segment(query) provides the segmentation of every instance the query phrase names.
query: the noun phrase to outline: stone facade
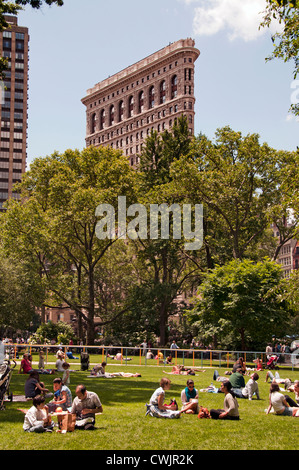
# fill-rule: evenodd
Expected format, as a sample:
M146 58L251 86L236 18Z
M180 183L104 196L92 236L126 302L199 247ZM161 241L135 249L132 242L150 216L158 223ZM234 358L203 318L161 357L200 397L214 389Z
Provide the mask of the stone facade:
M86 107L86 146L92 146L108 145L123 152L130 160L132 166L136 165L144 142L152 129L161 132L172 127L174 120L183 114L187 116L190 134L194 134L194 107L195 103L194 88L194 64L200 53L195 47L194 40L187 38L175 42L97 84L87 91L87 95L81 101Z

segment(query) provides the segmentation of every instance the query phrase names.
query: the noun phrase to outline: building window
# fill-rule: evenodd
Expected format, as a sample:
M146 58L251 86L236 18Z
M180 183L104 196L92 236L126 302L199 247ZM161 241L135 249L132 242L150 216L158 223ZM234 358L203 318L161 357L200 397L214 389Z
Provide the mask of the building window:
M144 93L142 90L139 94L138 107L138 112L141 113L144 111Z
M191 80L192 78L192 69L185 69L185 80Z
M171 84L171 99L173 99L177 97L177 77L176 75L172 77Z
M124 115L124 102L122 101L120 101L119 106L119 122L123 121Z
M94 112L91 117L91 134L95 133L96 129L96 115Z
M149 90L149 107L150 109L154 107L155 103L155 95L154 86L151 86Z
M7 49L11 50L11 39L7 38L9 39L4 39L3 42L3 49Z
M160 85L160 104L161 104L165 103L166 97L166 85L165 81L162 81Z
M128 117L132 117L133 116L134 104L134 100L133 96L130 96L129 100L128 104L129 102L128 111Z
M105 110L102 110L100 114L100 130L103 130L105 126Z
M114 125L114 106L113 104L110 108L109 120L109 124L110 126Z

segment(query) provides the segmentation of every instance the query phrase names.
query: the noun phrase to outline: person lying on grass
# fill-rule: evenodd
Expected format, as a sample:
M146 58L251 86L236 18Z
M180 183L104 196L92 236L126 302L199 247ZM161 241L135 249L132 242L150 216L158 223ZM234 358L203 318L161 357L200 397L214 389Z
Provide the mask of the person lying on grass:
M181 365L174 365L171 372L169 372L163 371L163 373L170 375L195 375L195 371L200 372L205 372L205 370L200 369L192 367L188 367Z

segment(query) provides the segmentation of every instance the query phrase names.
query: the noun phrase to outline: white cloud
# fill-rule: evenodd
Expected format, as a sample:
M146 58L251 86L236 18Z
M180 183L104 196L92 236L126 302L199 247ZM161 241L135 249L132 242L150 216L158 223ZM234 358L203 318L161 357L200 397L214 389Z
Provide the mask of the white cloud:
M183 0L187 5L198 4L194 10L194 14L193 27L195 35L204 36L202 35L210 36L222 31L226 31L230 40L240 38L246 41L255 40L267 32L268 28L259 28L263 18L263 13L267 4L265 0ZM274 32L278 30L278 24L271 23L271 31Z

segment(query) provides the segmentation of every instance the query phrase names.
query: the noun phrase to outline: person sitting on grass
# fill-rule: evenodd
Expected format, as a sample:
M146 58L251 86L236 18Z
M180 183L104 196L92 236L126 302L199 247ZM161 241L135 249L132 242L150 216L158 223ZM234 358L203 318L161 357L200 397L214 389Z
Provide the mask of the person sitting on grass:
M261 359L259 358L255 359L252 361L256 363L256 370L258 371L262 371L263 369L263 364Z
M237 400L233 391L232 390L232 384L228 380L221 383L221 392L225 393L224 404L224 409L210 409L210 415L212 419L239 420L239 409L238 411L239 406Z
M172 361L172 355L170 354L171 355L167 356L166 360L166 364L173 364Z
M251 401L254 394L255 394L257 399L259 400L260 399L258 386L257 381L259 379L259 375L255 372L250 377L250 378L244 388L233 388L234 393L237 398L247 398Z
M71 410L71 414L76 414L76 429L95 430L95 415L98 413L103 413L103 408L100 400L97 394L86 389L85 385L81 384L76 387L76 396L73 402Z
M243 358L241 356L234 364L232 369L232 373L234 373L238 371L244 375L246 372L246 366Z
M288 395L285 395L286 398L290 406L295 406L295 407L299 406L299 380L295 380L293 384L290 384L287 388L288 392L294 392L295 394L295 398L296 399L292 400ZM291 400L293 401L293 403L292 405L289 400ZM288 401L288 397L289 399Z
M28 374L33 370L32 368L32 364L29 359L29 355L30 354L26 353L23 355L23 359L21 361L19 372L19 374L24 373L24 374Z
M232 385L232 389L241 389L245 387L245 381L242 369L237 369L235 373L234 371L229 378L229 380Z
M48 410L45 404L45 399L42 395L38 395L33 398L33 405L27 412L25 416L24 421L23 427L24 431L29 432L42 433L47 431L52 433L53 425L51 418L48 414Z
M39 375L38 371L32 370L29 374L29 376L25 383L25 396L27 399L31 399L38 395L43 395L47 397L54 395L48 391L43 382L40 382Z
M72 404L72 395L70 390L67 386L63 384L63 382L61 378L57 378L53 380L54 397L55 395L54 400L51 404L51 411L55 411L56 407L61 407L63 411L70 411Z
M182 407L182 411L187 414L195 414L199 412L198 399L198 390L194 387L194 382L191 378L187 380L186 388L182 390L181 395Z
M289 406L289 405L284 394L280 393L280 388L278 383L274 382L272 382L270 386L269 401L269 406L267 410L266 414L269 414L273 406L274 413L278 415L291 416L299 410L299 407L293 407Z
M177 403L173 400L169 405L164 403L165 397L165 391L170 389L171 385L171 381L167 378L163 377L160 382L160 387L155 390L150 399L150 403L147 406L147 413L145 414L150 414L150 416L160 418L168 418L172 419L175 418L179 418L183 411L178 409Z
M95 365L91 371L91 375L96 376L105 376L105 370L107 363L105 362L103 362L100 364Z

